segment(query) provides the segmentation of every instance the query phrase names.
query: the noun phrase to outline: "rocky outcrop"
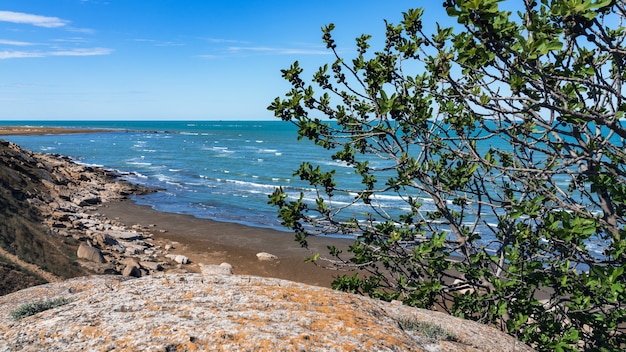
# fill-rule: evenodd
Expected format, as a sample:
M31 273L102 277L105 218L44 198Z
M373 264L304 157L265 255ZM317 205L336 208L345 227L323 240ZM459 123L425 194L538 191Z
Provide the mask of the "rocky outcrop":
M149 351L455 351L531 351L527 346L492 328L443 314L370 299L365 297L282 280L247 276L204 274L158 274L136 279L115 276L101 276L83 277L26 289L0 298L0 351L66 351L70 350ZM16 320L9 314L26 303L63 297L70 303Z
M74 266L62 263L51 271L63 277L73 276L84 271L100 274L122 274L136 277L189 264L189 258L171 255L170 251L153 242L150 228L137 225L132 228L127 228L94 212L98 204L126 198L130 195L152 191L120 180L120 174L100 168L74 163L68 157L27 151L12 143L0 140L0 174L4 193L0 195L0 201L8 201L15 209L13 217L27 224L16 223L19 228L0 229L0 242L4 241L10 247L14 247L19 240L10 236L25 229L33 229L24 241L32 241L32 237L36 236L46 243L41 245L47 256L53 248L75 246L74 252L83 271L75 270L64 275L61 271ZM35 259L45 256L32 253L32 248L25 248L23 253L11 253L20 256L29 255ZM2 214L3 226L12 222L12 218L5 220L6 214ZM137 264L132 266L127 264L128 258L133 258ZM28 219L23 218L28 213L38 214ZM47 263L35 263L41 266L52 267Z

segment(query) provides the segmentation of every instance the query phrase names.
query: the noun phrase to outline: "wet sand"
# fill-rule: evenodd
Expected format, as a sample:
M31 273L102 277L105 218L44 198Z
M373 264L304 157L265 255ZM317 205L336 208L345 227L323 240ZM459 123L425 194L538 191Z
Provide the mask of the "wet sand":
M320 237L310 237L309 242L309 250L300 247L299 243L295 241L292 233L263 228L252 227L234 223L219 222L191 216L157 211L147 206L135 204L131 199L106 203L98 207L97 212L130 227L136 224L152 228L155 240L179 242L171 253L187 255L193 264L219 264L226 262L232 265L234 274L273 277L320 286L329 287L335 276L346 273L323 268L315 264L305 262L306 258L318 251L322 256L328 254L327 245L333 245L339 248L346 248L353 242L349 240ZM259 261L255 255L260 252L266 252L278 256L276 261Z

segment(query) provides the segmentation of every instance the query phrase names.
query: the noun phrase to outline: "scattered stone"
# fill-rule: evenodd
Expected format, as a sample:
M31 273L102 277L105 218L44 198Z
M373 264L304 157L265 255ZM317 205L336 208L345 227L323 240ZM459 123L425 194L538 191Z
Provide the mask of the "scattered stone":
M105 261L101 251L97 248L91 246L84 243L81 243L77 251L78 258L85 259L93 262L100 263L104 263Z
M120 230L118 229L119 230L112 231L109 235L114 238L118 240L132 241L142 239L143 235L142 234L137 232Z
M188 264L189 262L189 258L183 255L169 254L165 256L171 259L177 263L182 264Z
M263 261L272 261L277 259L279 258L275 255L269 253L263 252L261 252L256 254L258 260Z

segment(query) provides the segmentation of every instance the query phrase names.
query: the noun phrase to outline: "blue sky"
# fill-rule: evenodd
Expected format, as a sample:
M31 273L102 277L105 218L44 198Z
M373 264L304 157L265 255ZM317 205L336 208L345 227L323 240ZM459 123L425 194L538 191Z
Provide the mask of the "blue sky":
M354 38L363 33L374 34L374 43L384 41L384 19L397 23L406 9L430 3L432 8L427 9L428 19L446 19L439 2L388 0L283 1L135 0L0 0L0 120L146 120L155 119L178 120L266 120L274 118L265 108L277 96L284 94L289 87L280 76L280 71L297 59L310 75L321 65L333 59L321 41L321 26L333 22L337 27L335 34L340 48L351 58L354 54Z

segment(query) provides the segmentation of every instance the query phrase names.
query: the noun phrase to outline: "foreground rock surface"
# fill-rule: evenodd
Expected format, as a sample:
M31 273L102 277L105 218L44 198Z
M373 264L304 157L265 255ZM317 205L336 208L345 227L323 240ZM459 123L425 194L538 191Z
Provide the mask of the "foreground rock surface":
M0 297L0 351L130 350L137 351L250 351L254 350L271 351L293 350L326 351L529 351L528 347L492 328L439 313L369 299L364 297L282 280L245 276L185 274L159 274L135 279L116 276L94 276L77 278L30 288ZM9 314L22 304L60 297L72 300L68 304L14 321ZM418 330L401 328L399 321L413 319L439 325L454 336L453 341L430 339Z

